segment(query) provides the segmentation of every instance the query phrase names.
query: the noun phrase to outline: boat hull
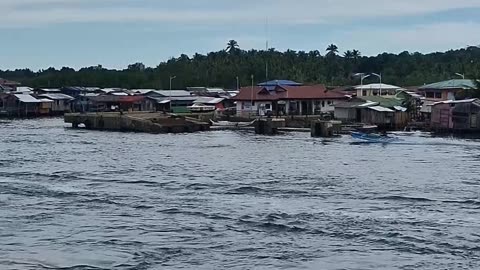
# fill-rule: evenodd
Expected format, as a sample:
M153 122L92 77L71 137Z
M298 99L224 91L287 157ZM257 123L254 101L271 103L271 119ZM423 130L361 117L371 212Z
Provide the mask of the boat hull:
M365 142L374 143L390 143L399 141L399 139L398 138L383 136L372 134L363 133L359 132L352 132L351 134L352 138Z

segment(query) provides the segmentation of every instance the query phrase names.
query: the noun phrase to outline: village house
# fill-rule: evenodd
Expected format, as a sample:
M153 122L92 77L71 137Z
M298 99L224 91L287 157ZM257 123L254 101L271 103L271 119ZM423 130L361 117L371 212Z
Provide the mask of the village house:
M176 113L184 113L189 112L188 107L193 105L198 96L192 96L190 92L183 90L166 90L144 89L135 89L130 91L136 95L141 95L147 97L155 103L150 109L156 108L157 111L170 111Z
M422 107L420 111L425 119L429 122L431 120L432 106L436 103L440 101L455 100L459 99L463 99L466 97L462 97L462 93L469 90L474 90L478 88L474 80L464 79L453 79L451 80L443 81L430 84L422 86L418 88L418 92L424 97L424 101Z
M38 99L29 94L22 94L24 93L15 94L0 94L0 111L2 115L11 116L16 116L20 117L25 116L32 116L49 115L52 101L47 99Z
M383 96L390 97L395 97L395 96L399 90L404 90L401 87L382 83L377 83L373 84L363 85L355 87L357 95L357 97Z
M450 100L438 102L432 105L431 120L430 126L433 130L440 131L467 132L476 131L480 131L480 100L476 99L468 99L466 100Z
M187 87L187 91L191 93L191 95L197 96L216 97L224 97L229 95L228 92L221 88L198 87L197 87Z
M96 93L101 89L97 87L64 87L62 88L61 89L61 93L68 95L75 98L82 95L85 95L93 93Z
M270 81L254 87L245 87L241 88L239 94L231 99L237 102L237 115L241 116L264 115L271 114L280 116L285 115L320 115L323 113L329 113L334 111L335 104L347 99L345 93L334 91L328 91L324 85L311 85L307 86L291 81Z
M70 111L73 112L90 112L95 110L94 105L92 99L94 97L99 96L99 94L93 93L87 93L82 95L81 95L74 98L74 100L70 101Z
M90 98L91 105L90 106L91 110L99 112L118 111L149 111L148 109L152 107L152 101L143 96L129 96L107 95L98 95Z
M426 100L434 101L435 102L449 100L457 100L458 94L465 90L471 90L478 89L477 85L476 85L474 80L466 79L453 79L451 80L443 81L434 83L419 87L418 91L424 96Z
M195 106L196 105L204 105L211 106L215 107L216 110L225 110L227 107L226 103L227 99L223 98L207 97L199 97L193 102Z
M44 99L48 99L52 101L50 112L53 115L61 115L65 113L65 112L69 112L71 108L70 103L74 98L70 96L64 94L58 93L49 93L51 94L46 94L38 95L38 97Z
M376 125L382 128L390 129L397 128L402 128L406 126L410 120L411 115L407 107L408 99L405 98L395 97L369 96L367 97L361 97L353 98L345 102L335 105L335 110L334 115L335 119L340 120L345 123L360 123Z
M0 79L0 90L3 92L7 92L16 91L19 86L21 86L21 83L14 81L9 80L1 78Z

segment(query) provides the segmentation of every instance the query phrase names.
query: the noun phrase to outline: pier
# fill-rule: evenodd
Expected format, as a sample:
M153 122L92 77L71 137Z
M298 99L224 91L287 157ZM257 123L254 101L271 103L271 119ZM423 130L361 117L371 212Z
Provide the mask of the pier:
M189 133L193 132L206 131L210 129L210 124L191 118L169 114L159 113L133 112L126 113L116 112L103 112L99 113L71 113L65 114L64 119L65 123L71 123L73 128L78 128L82 123L86 129L97 130L134 132L157 133Z

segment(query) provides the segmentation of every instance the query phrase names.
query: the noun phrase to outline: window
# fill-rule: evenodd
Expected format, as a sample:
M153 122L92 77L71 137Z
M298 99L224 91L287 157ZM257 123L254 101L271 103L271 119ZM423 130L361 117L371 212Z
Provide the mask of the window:
M391 95L395 95L396 94L396 90L391 89L391 90L388 91L388 94Z
M377 90L373 90L373 95L376 96L378 95L378 91Z
M322 107L325 107L325 101L322 101Z
M265 107L268 111L269 110L271 109L271 104L266 104Z
M334 103L332 101L328 101L327 103L328 105L332 105Z
M362 96L367 96L367 90L363 90L362 92Z
M434 98L439 99L443 98L442 97L442 93L440 92L435 92L434 94Z
M435 93L433 92L427 92L425 93L426 97L427 98L435 98Z

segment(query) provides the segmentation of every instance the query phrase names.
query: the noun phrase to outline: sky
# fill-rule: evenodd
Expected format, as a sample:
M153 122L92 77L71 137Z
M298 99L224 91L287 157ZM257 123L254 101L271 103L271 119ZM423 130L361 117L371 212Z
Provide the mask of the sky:
M359 49L364 56L375 55L385 52L399 53L405 50L424 53L449 50L480 44L480 0L260 0L227 1L223 0L0 0L0 69L29 68L33 70L67 66L75 68L98 65L108 68L122 69L135 62L142 62L148 66L156 66L161 62L183 54L205 53L224 49L228 40L236 39L242 49L265 49L267 39L269 47L282 51L289 49L306 51L318 50L323 54L328 44L334 43L340 48L340 52L350 49Z

